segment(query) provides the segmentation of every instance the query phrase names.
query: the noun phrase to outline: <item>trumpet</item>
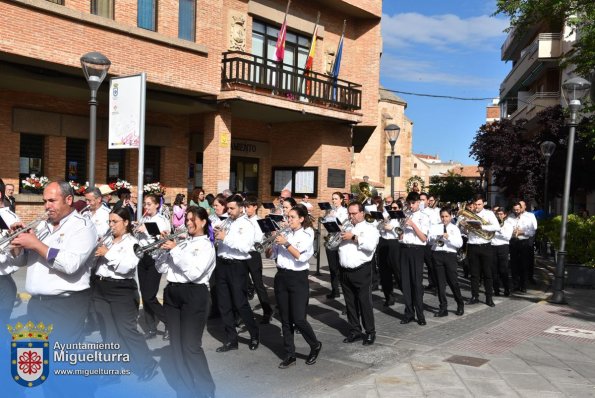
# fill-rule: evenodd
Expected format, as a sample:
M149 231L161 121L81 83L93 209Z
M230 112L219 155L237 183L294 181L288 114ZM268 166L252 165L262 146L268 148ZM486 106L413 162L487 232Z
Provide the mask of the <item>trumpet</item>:
M340 235L344 232L347 232L354 228L354 225L348 220L343 223L341 227L341 232L336 232L331 235L327 236L327 239L325 243L325 247L329 250L337 250L342 240L342 236Z
M255 244L255 250L265 254L269 249L271 249L278 235L285 235L291 231L291 227L285 227L285 228L269 234L263 241Z
M222 231L226 233L227 234L234 220L230 217L229 217L224 220L223 220L221 224L218 225L215 229L218 231Z
M436 243L438 247L443 247L445 244L445 240L443 236L440 236L437 241ZM447 232L447 227L445 224L444 227L443 233L446 234Z
M48 211L39 216L39 217L20 228L5 236L0 239L0 247L4 247L4 246L9 244L17 237L21 234L31 229L35 229L40 223L47 220L48 216Z
M142 216L140 221L136 224L132 231L132 235L136 237L140 233L140 229L144 224L147 221L142 221L144 220L147 213L147 211L145 211Z
M170 240L178 241L176 239L182 235L187 233L187 227L180 227L177 231L151 243L144 246L140 246L139 244L135 244L133 247L135 255L139 258L141 258L146 254L150 254L154 259L164 250L160 249L161 245Z
M111 244L110 243L108 247L108 241L110 241L110 239L113 239L113 233L110 228L99 240L96 247L98 248L104 245L109 249L111 246Z

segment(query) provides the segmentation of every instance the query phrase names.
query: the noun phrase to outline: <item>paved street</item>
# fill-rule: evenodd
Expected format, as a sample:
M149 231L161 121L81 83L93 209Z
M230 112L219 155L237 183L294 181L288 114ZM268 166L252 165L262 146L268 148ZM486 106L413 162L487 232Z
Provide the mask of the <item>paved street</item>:
M496 307L492 308L482 304L465 307L465 315L457 318L452 311L446 318L434 318L430 312L426 312L427 326L399 324L404 308L401 297L397 294L397 304L386 309L379 291L373 294L378 338L372 347L363 347L361 343L345 344L341 342L347 330L346 317L341 315L344 300L329 300L325 297L329 290L328 271L323 267L321 276L311 275L310 320L323 346L317 365L307 366L303 363L309 350L301 336L296 335L298 365L287 370L276 369L283 354L279 320L261 327L261 346L255 353L248 350L246 338L238 351L221 354L214 352L222 338L222 326L218 320L210 321L204 335L203 344L217 387L217 397L347 397L442 396L558 397L569 396L584 397L595 396L595 305L591 290L568 289L569 306L556 306L545 303L544 288L531 290L525 295L495 298ZM168 396L175 394L169 385L176 382L173 371L175 358L170 357L169 346L158 337L149 343L154 354L161 362L161 374L151 382L135 389L145 390L149 397L162 390ZM123 390L130 381L123 379L122 383L99 388L96 396L107 397ZM428 311L437 310L438 297L426 293L424 300ZM265 283L271 288L275 270L269 262L265 270ZM19 291L23 291L24 271L16 274ZM468 281L461 278L465 297L469 297ZM252 303L258 318L261 312L256 298ZM12 316L22 314L25 307L21 304ZM94 333L88 340L97 341L100 334ZM452 301L450 310L457 308ZM543 279L547 274L539 273ZM248 337L245 331L241 336Z

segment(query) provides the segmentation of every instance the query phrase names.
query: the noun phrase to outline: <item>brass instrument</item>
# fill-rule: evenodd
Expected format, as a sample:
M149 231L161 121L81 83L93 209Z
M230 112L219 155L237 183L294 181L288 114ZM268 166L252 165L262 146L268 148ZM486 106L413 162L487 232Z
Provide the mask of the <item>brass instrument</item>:
M359 190L359 192L358 196L356 200L360 203L364 203L368 201L372 197L377 195L377 191L371 184L364 182L360 182L358 186Z
M282 229L268 234L263 241L255 243L255 250L261 253L266 253L270 249L271 249L278 235L285 235L291 231L291 227L286 227Z
M438 237L437 243L436 243L438 247L443 247L445 244L445 240L443 236L442 235L439 239ZM447 226L448 225L444 224L444 228L443 233L446 234L447 232Z
M214 228L218 231L222 231L226 233L228 233L232 223L234 220L230 217L229 217L225 219L217 226Z
M146 210L141 218L141 221L137 223L136 224L134 227L132 231L132 235L138 238L138 236L137 236L140 232L140 228L143 226L146 221L142 221L145 219L147 212Z
M479 226L465 222L465 220L462 220L463 225L466 230L473 233L482 238L486 240L490 240L494 238L496 232L490 231L485 231ZM471 211L465 209L461 209L457 214L457 217L463 217L464 219L477 221L481 222L481 225L489 225L489 222L488 222L476 214Z
M180 227L177 231L162 238L152 243L142 246L136 243L133 247L135 255L139 258L141 258L147 253L151 255L151 257L155 258L164 251L160 248L164 243L170 240L177 241L177 238L187 233L187 227Z
M337 232L327 236L327 239L325 243L325 247L329 250L337 250L342 240L341 233L349 231L354 228L354 225L348 220L341 225L341 232Z
M34 220L23 226L23 227L16 230L1 238L0 239L0 247L4 248L0 250L1 251L5 251L4 247L11 243L13 240L21 234L29 230L34 229L42 222L47 220L48 216L48 212L44 212L43 214Z
M109 249L112 245L110 242L108 246L108 242L112 239L113 239L113 233L110 228L99 240L96 247L98 248L104 245Z

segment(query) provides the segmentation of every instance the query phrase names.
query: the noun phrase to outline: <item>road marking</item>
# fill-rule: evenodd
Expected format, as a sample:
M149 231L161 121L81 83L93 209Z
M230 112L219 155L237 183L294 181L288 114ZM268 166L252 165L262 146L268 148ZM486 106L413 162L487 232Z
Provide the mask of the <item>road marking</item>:
M590 339L595 340L595 331L591 330L581 329L571 327L559 326L553 326L545 331L545 333L555 334L560 335Z

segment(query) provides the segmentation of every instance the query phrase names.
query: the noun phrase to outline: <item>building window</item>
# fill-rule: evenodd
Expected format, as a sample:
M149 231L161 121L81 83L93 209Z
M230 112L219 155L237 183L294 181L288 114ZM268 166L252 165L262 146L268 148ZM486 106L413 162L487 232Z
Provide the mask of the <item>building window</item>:
M87 180L87 159L88 153L87 140L71 138L67 138L66 145L66 159L65 180L67 181L71 180L81 184L85 184Z
M47 1L55 4L64 5L64 0L45 0Z
M126 150L122 149L109 149L108 152L107 175L108 179L108 183L114 182L118 179L125 179L125 158Z
M44 164L43 160L44 144L44 136L40 135L26 134L20 134L20 161L19 178L21 181L31 174L36 174L37 177L44 175L43 168Z
M394 177L400 177L400 156L395 156L395 166L393 172L394 170ZM391 177L391 172L390 174L392 160L391 156L387 156L386 171L387 169L387 177Z
M179 0L179 27L178 38L191 41L195 41L195 32L196 10L196 0Z
M144 173L144 184L156 182L160 182L160 163L161 147L157 146L145 146Z
M294 194L298 196L303 195L308 195L314 197L317 195L317 187L318 167L274 167L272 171L273 176L272 181L272 189L273 195L279 195L283 189L289 189Z
M91 0L91 14L100 16L111 19L114 19L114 0Z
M156 31L157 7L157 0L138 0L138 27L149 30Z

